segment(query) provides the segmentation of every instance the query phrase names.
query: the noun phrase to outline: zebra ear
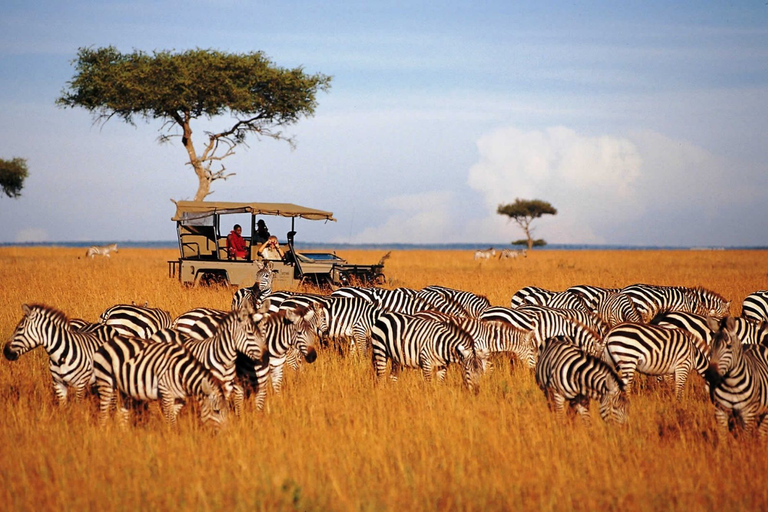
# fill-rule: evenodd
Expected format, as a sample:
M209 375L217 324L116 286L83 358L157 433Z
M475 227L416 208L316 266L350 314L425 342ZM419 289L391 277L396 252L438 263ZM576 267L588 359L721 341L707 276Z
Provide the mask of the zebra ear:
M736 326L736 322L734 317L728 316L726 319L725 323L725 327L730 336L735 337L737 328Z
M30 306L26 304L22 304L22 309L25 316L29 316L31 312L31 310Z

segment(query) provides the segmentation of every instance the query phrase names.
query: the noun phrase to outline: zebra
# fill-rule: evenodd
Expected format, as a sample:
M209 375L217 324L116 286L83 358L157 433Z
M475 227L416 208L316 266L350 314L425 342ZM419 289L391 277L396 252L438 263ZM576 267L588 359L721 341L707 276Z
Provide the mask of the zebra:
M388 289L371 287L371 288L345 287L333 291L330 297L343 297L356 298L376 304L378 308L384 311L390 311L411 314L427 309L432 308L429 304L417 296L419 292L413 289L401 287L390 290Z
M174 343L159 343L138 338L119 336L100 347L94 355L94 373L99 397L100 423L103 427L116 404L116 391L122 396L121 419L124 424L129 419L129 405L134 401L144 401L159 400L162 412L167 424L174 425L187 397L195 397L199 403L202 422L217 428L225 424L227 415L226 404L221 384L193 355L185 346Z
M239 356L236 363L238 375L244 377L256 391L256 405L259 410L263 409L267 391L266 386L267 379L270 378L274 392L280 394L282 387L282 368L290 348L295 346L308 363L313 363L317 357L315 346L318 340L317 329L315 325L316 318L320 305L316 304L309 308L303 307L284 309L265 315L260 325L265 339L265 349L261 361L246 360Z
M606 288L589 285L576 285L566 289L565 291L579 296L589 311L596 312L598 303L602 300L603 296L609 293L617 293L621 292L621 288Z
M708 321L710 328L715 334L713 340L709 367L705 376L710 385L710 399L715 406L715 416L720 436L729 431L729 419L733 418L742 425L745 432L750 433L757 427L760 439L768 435L768 421L765 421L768 414L768 347L760 345L744 346L737 335L734 317L729 316L722 320L710 317Z
M506 249L502 249L499 254L499 259L502 260L511 259L515 259L519 257L527 257L527 249L516 250Z
M557 292L531 286L527 286L517 291L511 298L510 304L513 309L527 305L536 305L562 309L571 309L587 311L587 307L579 295L567 291Z
M45 349L49 357L49 369L52 376L54 394L60 406L67 402L68 388L74 388L76 399L82 399L87 388L94 383L92 366L93 354L104 341L101 335L82 331L72 328L65 314L61 311L52 307L39 304L23 304L22 308L24 315L18 324L10 341L5 344L3 352L5 358L10 361L15 361L23 354L39 346Z
M364 299L340 296L330 298L326 308L328 315L328 331L326 335L326 342L331 341L339 345L343 343L347 344L350 352L357 351L364 354L370 348L371 329L377 315L380 310L377 305Z
M172 329L179 331L196 340L204 340L213 337L221 321L228 313L227 311L204 307L199 307L183 313L174 319L171 325Z
M491 258L496 256L496 250L492 247L486 250L476 250L474 254L474 260L490 260Z
M109 257L111 252L118 253L118 248L116 243L107 245L99 246L93 246L89 247L85 253L86 257L93 259L95 255L99 255Z
M728 313L730 303L717 293L701 288L691 288L680 286L664 286L641 284L635 284L623 288L622 292L630 296L642 318L643 322L650 322L654 316L660 313L670 311L679 311L693 313L721 318Z
M594 311L607 325L610 328L621 323L631 322L634 323L642 323L642 318L631 298L626 294L619 292L607 291L599 297Z
M441 286L433 285L422 288L417 294L417 297L421 298L440 310L440 302L437 296L441 297L448 303L449 315L451 309L455 309L454 305L464 312L464 316L468 316L476 318L480 316L484 310L490 307L490 302L486 297L477 295L467 291L458 290Z
M610 329L607 323L597 315L588 311L565 308L556 308L545 306L539 306L530 305L520 307L516 311L528 313L536 316L540 324L542 319L551 318L550 323L557 325L561 325L563 321L580 324L592 330L600 339L605 336ZM555 331L548 335L543 332L547 329L541 329L542 336L540 339L546 339L546 337L558 335ZM559 320L554 317L560 317L564 320ZM568 334L564 332L562 334Z
M395 312L383 312L377 319L372 329L372 361L377 380L383 376L386 370L387 360L391 360L390 378L396 381L401 367L421 368L424 380L430 381L435 370L440 381L444 380L448 364L452 362L462 363L464 373L464 384L475 394L479 392L479 381L482 370L482 363L476 356L470 335L454 325Z
M760 322L768 321L768 290L759 290L749 295L743 300L741 317Z
M213 376L221 382L225 398L231 401L236 415L240 417L244 398L244 392L242 387L235 382L236 372L236 360L239 354L252 360L257 361L261 360L265 347L264 333L260 329L259 323L263 318L266 308L254 310L250 303L246 303L241 309L230 312L220 320L217 330L211 338L199 340L189 338L181 341L184 345L205 368L211 372Z
M645 324L625 323L612 328L604 340L603 359L619 373L629 393L634 377L635 370L646 375L669 376L674 379L676 398L681 401L683 389L692 368L703 376L708 364L707 357L698 347L692 335L686 331Z
M133 336L146 339L153 333L158 330L171 326L172 320L169 312L159 308L153 308L131 304L117 304L105 310L100 316L100 323L111 326L120 334L124 336Z
M572 316L567 312L572 311L586 315L586 312L574 310L564 310L553 308L547 308L538 306L534 307L527 306L520 309L526 311L530 311L535 315L537 320L534 329L536 330L537 340L544 340L557 336L571 336L578 345L589 354L598 357L602 352L603 346L602 335L589 325L581 321L580 315Z
M710 328L707 317L691 313L677 312L660 313L652 320L650 324L683 329L687 331L693 335L701 349L708 355L714 334ZM743 318L733 317L737 336L743 344L757 344L768 345L768 322L757 323Z
M623 424L628 421L628 401L623 383L616 372L602 360L586 353L578 347L568 341L566 337L553 337L544 341L535 371L536 382L545 395L550 409L561 415L565 412L564 408L566 400L586 424L590 424L589 403L591 399L598 400L600 405L600 415L603 421Z
M274 267L272 262L268 260L264 260L261 265L255 276L255 282L251 287L241 288L236 291L233 297L231 308L233 310L238 310L244 302L249 301L258 310L264 297L271 294L273 291L272 287L274 275Z

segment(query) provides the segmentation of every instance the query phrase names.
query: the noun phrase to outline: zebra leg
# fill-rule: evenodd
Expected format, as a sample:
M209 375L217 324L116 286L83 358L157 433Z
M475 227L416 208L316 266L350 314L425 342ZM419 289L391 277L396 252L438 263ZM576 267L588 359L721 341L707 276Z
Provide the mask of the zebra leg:
M427 382L431 382L433 373L433 369L431 360L427 358L422 358L421 364L421 368L424 380Z
M765 413L758 419L758 435L759 439L764 439L768 434L768 422Z
M382 351L374 350L373 353L372 362L375 374L377 379L382 377L386 371L387 362L387 358L386 354Z
M590 427L591 425L591 417L589 413L589 397L583 395L576 398L571 401L571 407L573 407L585 426Z
M551 403L553 411L560 417L565 417L565 396L556 391L551 391Z
M98 387L99 402L99 423L100 427L104 427L111 412L115 406L115 390L111 383L101 382Z
M270 368L270 377L273 390L276 394L280 394L282 385L283 373L283 364Z
M440 382L444 381L447 373L447 366L439 366L436 370L437 378Z
M257 373L256 396L256 406L259 411L263 410L265 402L267 391L266 387L268 376L268 372L262 375Z
M631 389L634 378L635 371L637 366L637 362L630 363L619 363L617 369L620 376L624 384L626 392L629 393Z
M401 365L393 360L392 359L390 374L390 379L394 382L398 380L399 374L401 369Z
M68 388L65 382L61 379L59 375L55 374L53 376L53 388L55 396L59 405L62 406L67 403Z
M674 375L676 397L678 401L682 401L683 395L683 390L687 380L690 368L689 366L684 366L676 368Z
M176 418L183 404L177 404L175 398L168 393L160 392L160 406L167 425L174 426L176 422Z
M717 408L715 410L715 416L717 427L717 432L719 437L724 437L729 431L729 426L730 412Z
M241 415L244 402L244 391L242 387L238 385L233 383L230 395L228 398L231 400L236 417L240 417Z

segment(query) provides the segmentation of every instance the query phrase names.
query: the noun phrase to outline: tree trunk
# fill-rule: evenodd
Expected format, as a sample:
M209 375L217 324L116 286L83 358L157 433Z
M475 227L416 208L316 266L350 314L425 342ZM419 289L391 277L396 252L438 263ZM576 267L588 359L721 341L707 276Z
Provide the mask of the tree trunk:
M182 143L188 154L189 162L198 178L198 189L193 200L196 201L204 201L206 197L210 194L210 187L211 183L210 174L197 154L192 139L192 132L189 121L188 113L181 124L183 130Z

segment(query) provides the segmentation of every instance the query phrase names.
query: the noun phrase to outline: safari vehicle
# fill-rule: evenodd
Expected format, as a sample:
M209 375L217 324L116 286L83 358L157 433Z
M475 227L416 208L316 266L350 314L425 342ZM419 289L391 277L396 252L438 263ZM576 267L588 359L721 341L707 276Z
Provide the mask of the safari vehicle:
M284 241L279 241L284 256L283 260L272 260L274 276L273 285L275 289L294 290L304 283L319 286L358 284L368 285L379 284L384 281L383 260L375 265L353 265L333 253L317 252L297 252L294 245L296 219L335 221L332 212L323 211L288 203L258 203L191 201L177 201L176 212L172 220L176 222L180 259L169 263L175 274L177 269L181 283L190 285L218 283L241 286L249 286L253 284L258 270L262 268L264 261L257 251L262 242L256 238L257 217L281 217L290 219L290 228ZM241 224L243 237L247 245L247 255L245 259L228 259L227 236L235 223Z

